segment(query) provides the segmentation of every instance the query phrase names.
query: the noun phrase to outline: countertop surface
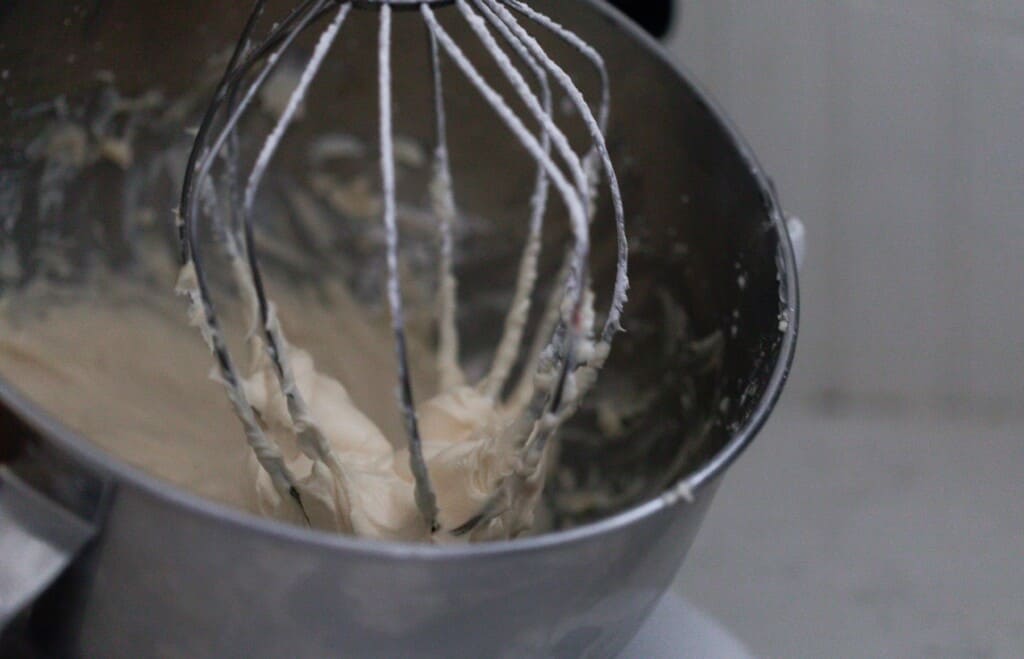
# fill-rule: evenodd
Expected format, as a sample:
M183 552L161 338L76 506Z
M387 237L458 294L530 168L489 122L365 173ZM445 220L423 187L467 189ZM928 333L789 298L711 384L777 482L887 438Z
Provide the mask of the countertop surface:
M824 411L786 399L763 433L729 473L676 583L676 589L734 633L759 657L955 657L1018 658L1024 656L1024 419L998 420L943 418L937 413L878 415L868 410Z

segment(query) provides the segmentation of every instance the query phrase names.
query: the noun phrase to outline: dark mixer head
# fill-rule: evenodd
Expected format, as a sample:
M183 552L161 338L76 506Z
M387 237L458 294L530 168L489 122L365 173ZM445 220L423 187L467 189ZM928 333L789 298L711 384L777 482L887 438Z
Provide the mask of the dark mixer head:
M611 0L612 4L635 21L642 27L653 35L660 38L666 35L672 25L675 9L675 0L645 0L641 2L634 0Z

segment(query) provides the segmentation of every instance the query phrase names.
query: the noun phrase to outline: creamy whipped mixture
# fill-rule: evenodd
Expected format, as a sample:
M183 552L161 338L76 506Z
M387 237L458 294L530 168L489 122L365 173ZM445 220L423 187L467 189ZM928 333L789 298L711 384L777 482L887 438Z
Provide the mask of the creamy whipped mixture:
M104 272L80 291L54 291L40 285L6 298L0 311L0 375L67 425L111 453L148 472L198 494L269 517L298 524L307 523L294 503L281 495L242 438L238 421L215 378L210 378L210 354L181 317L181 303L151 283L137 283L124 276ZM454 540L444 532L431 536L415 504L404 431L394 395L395 371L393 344L386 317L370 314L338 283L316 291L271 288L281 316L294 343L288 350L295 381L335 460L333 464L304 453L276 375L259 340L251 339L244 393L259 415L259 425L280 450L297 483L310 524L316 528L382 539L441 542ZM461 371L447 373L448 387L438 393L439 371L430 349L412 339L414 385L423 393L418 412L424 449L437 495L442 529L451 530L477 514L503 480L524 466L508 434L526 403L521 399L502 404L486 391L490 385L467 386ZM543 461L530 466L531 475L515 494L512 509L473 538L508 537L512 524L521 532L530 526L543 478Z
M117 457L189 491L267 517L330 531L388 540L446 542L514 537L530 529L549 465L548 449L533 457L522 448L533 430L528 409L534 403L534 370L529 370L507 401L499 400L494 374L506 378L517 352L499 353L489 375L475 386L468 385L451 345L437 354L410 335L411 370L420 402L417 411L424 452L437 499L441 532L431 534L416 503L405 432L395 396L396 368L392 335L385 315L368 313L340 283L321 282L317 291L270 287L283 327L273 318L290 367L289 379L307 405L301 416L290 411L281 382L258 333L250 333L247 348L235 350L244 378L242 393L252 407L264 444L247 446L234 409L225 395L208 351L183 318L181 302L157 285L106 272L80 288L56 289L40 283L4 298L0 312L0 375L68 426ZM278 453L302 499L301 510L273 479L256 455L267 450ZM497 493L501 507L494 520L461 539L449 533L482 511ZM300 424L313 427L325 447L310 445ZM555 427L575 409L573 405L559 418L542 419L537 425ZM569 396L581 396L588 383L573 382ZM526 318L511 315L515 335ZM188 269L178 286L190 287Z
M61 421L102 448L153 475L208 498L257 513L264 511L254 481L256 470L220 384L209 379L210 353L182 319L181 302L169 292L174 277L167 269L163 284L137 281L122 274L100 273L79 289L61 291L40 285L6 297L0 306L0 375ZM297 290L275 296L283 314L304 321L288 327L294 339L310 347L319 364L345 385L349 395L386 436L402 437L402 428L393 397L393 352L383 320L366 315L343 287L327 283L317 291ZM419 358L426 349L413 350L415 383L424 393L434 389L431 363Z
M300 342L290 344L273 305L266 329L278 345L283 374L272 361L263 330L259 329L256 295L242 259L236 253L233 267L250 328L244 380L233 387L218 370L210 376L224 385L253 452L247 470L255 485L255 507L262 515L334 531L390 540L448 542L458 540L451 532L485 511L488 519L465 537L478 540L514 537L530 530L549 466L550 444L535 442L538 437L550 435L575 412L607 356L607 347L593 341L593 296L588 294L582 324L589 329L578 350L580 362L588 365L570 376L563 406L554 411L544 411L557 374L555 363L544 359L529 365L508 401L500 396L519 351L530 306L521 300L532 293L532 283L518 290L490 372L475 385L468 385L458 362L454 291L450 273L443 273L440 299L441 337L434 371L440 387L438 394L422 399L416 410L425 458L438 509L438 531L430 529L417 503L414 477L403 433L388 433L352 398L344 381L318 366ZM212 347L220 338L202 313L193 264L186 265L179 274L178 291L191 300L191 319ZM384 381L374 387L383 392L395 385L396 367L391 359L372 365L373 377ZM353 307L346 292L338 290L334 309L343 317L367 318L365 311ZM366 334L376 341L374 352L386 354L391 344L391 332L382 327ZM536 281L536 259L526 259L525 281ZM332 346L347 341L348 327L325 342ZM298 312L304 325L312 322L304 309ZM557 319L558 306L553 304L548 323Z

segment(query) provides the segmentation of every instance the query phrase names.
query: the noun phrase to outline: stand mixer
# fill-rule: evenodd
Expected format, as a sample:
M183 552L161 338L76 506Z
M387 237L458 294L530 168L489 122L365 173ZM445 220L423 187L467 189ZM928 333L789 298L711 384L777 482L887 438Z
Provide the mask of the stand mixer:
M621 333L585 405L561 427L557 459L543 496L556 511L548 532L531 537L452 547L376 541L281 524L195 496L109 454L30 397L0 369L5 451L0 471L0 578L5 594L2 616L48 644L51 653L107 656L251 654L257 656L615 656L636 632L676 574L727 468L759 432L780 395L795 348L798 315L795 258L775 191L749 150L722 114L652 42L604 4L585 0L534 0L529 7L568 27L603 57L615 96L604 139L628 213L630 300ZM161 222L146 230L119 211L139 199L164 215L177 205L183 168L152 186L139 183L169 149L186 155L203 112L249 10L235 2L142 3L110 0L94 13L45 0L14 4L0 15L0 44L9 73L1 82L10 109L0 113L0 160L3 164L1 248L17 255L20 268L0 274L0 299L16 296L42 277L74 294L86 270L98 264L127 278L138 276L137 237L152 235L147 248L176 255L177 237ZM459 298L460 361L469 372L486 373L503 332L530 227L523 219L538 182L538 166L495 113L481 113L480 96L465 75L444 75L446 130L459 218L452 237ZM288 207L293 182L309 180L310 141L345 118L345 131L366 144L380 143L378 66L379 11L351 10L338 56L325 57L317 77L345 84L311 86L304 118L293 125L268 169L255 223L257 241L291 235L278 225L260 221L260 208ZM88 146L99 144L95 115L113 80L122 99L143 99L157 89L162 103L129 128L136 137L131 161L119 166L109 145L101 157L84 159L63 199L37 203L43 164L30 147L55 118L84 127ZM394 60L392 87L395 133L433 149L438 134L429 38L420 12L393 12L392 47L428 55ZM328 272L379 298L388 268L375 268L388 238L341 223L333 241L294 263L281 253L262 252L268 277L310 282ZM619 265L614 204L605 192L590 224L588 277L610 306ZM588 99L601 99L601 78L588 58L547 30L530 31ZM435 168L431 157L418 174L398 163L395 210L413 222ZM399 245L407 261L424 244L420 273L444 272L443 239L434 225ZM436 8L437 19L473 62L493 61L468 24L454 25L455 7ZM541 296L556 290L564 253L547 249L539 261ZM368 250L341 264L333 251L341 239L369 237ZM434 295L421 300L405 288L407 319L433 316ZM581 234L546 221L546 240L571 246ZM330 148L352 152L366 170L383 170L376 150L361 154L336 140ZM70 257L63 276L37 254L56 245ZM655 390L636 413L622 414L625 392ZM485 69L507 99L519 98L496 62ZM576 121L566 134L578 153L593 137ZM554 96L554 116L578 116L573 103ZM615 493L596 508L580 491ZM230 268L210 278L232 290ZM316 51L316 40L297 40L306 54ZM495 300L495 280L507 287Z

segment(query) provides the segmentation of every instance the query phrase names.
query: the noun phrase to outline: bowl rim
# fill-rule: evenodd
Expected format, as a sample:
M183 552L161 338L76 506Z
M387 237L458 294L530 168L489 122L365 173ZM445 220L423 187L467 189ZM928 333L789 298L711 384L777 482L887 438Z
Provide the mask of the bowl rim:
M0 401L45 439L87 465L118 481L117 486L129 485L154 498L210 521L226 524L241 531L262 534L278 541L317 547L327 550L406 560L440 561L522 554L592 540L623 529L655 515L710 495L709 491L726 469L741 455L764 426L778 402L792 367L799 330L799 285L796 257L775 187L732 120L685 66L669 55L665 48L611 5L590 0L578 0L611 21L673 71L720 124L728 140L732 142L758 186L774 231L778 234L779 292L787 323L776 361L767 386L748 420L712 458L660 496L606 518L571 529L507 541L454 546L404 543L353 537L285 524L201 497L167 483L107 453L42 410L0 377Z

